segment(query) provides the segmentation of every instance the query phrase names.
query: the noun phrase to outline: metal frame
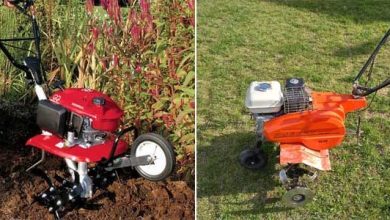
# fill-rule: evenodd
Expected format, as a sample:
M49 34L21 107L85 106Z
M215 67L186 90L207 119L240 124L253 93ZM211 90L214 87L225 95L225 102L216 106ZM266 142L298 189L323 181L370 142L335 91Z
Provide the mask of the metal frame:
M154 160L149 156L145 156L137 157L128 155L120 156L115 156L115 154L119 141L123 135L131 131L134 131L134 137L133 142L138 136L138 131L136 127L132 126L127 128L126 128L118 132L114 142L111 150L109 159L102 162L102 165L105 166L105 170L110 171L120 168L130 167L134 167L136 166L153 164Z
M27 169L26 170L27 173L29 171L36 167L45 160L45 151L42 150L41 153L41 157L39 161L38 161Z
M111 150L110 155L108 159L104 164L107 164L112 163L115 158L115 154L117 147L118 144L121 137L125 134L131 131L133 131L135 132L134 137L134 141L138 136L138 130L133 126L126 128L122 130L117 133L116 137Z

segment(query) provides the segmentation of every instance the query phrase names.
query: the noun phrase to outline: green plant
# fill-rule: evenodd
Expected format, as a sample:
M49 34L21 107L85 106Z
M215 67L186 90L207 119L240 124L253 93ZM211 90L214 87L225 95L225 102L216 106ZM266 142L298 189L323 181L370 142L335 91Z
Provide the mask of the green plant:
M20 71L13 67L6 57L2 54L0 57L0 83L1 89L0 96L6 95L13 99L19 98L26 93L25 84L23 80L23 76ZM19 14L14 11L4 7L0 7L0 22L2 31L0 33L0 38L5 39L16 38L31 37L30 31L31 27L27 21L25 16ZM21 41L17 42L6 42L7 47L11 54L15 57L23 57L27 56L32 52L26 50L31 50L32 44L28 41Z
M145 0L141 0L139 5L136 1L130 1L130 7L121 10L115 1L103 1L102 6L106 13L92 7L92 1L87 1L87 10L90 16L89 25L90 34L85 37L86 42L80 52L78 62L78 80L74 83L78 86L83 86L101 90L110 94L115 94L114 97L125 110L126 114L124 124L134 124L138 127L147 130L159 130L170 134L170 140L176 143L176 152L182 156L188 153L193 153L194 145L194 85L195 81L194 66L194 39L193 8L189 7L187 1L157 1L152 5ZM101 15L107 13L107 18Z
M56 1L50 1L44 4L38 6L40 14L43 37L44 66L45 66L49 76L49 80L51 80L58 75L65 80L67 87L71 86L74 79L77 78L77 58L84 42L84 36L87 32L87 24L88 18L83 7L79 0L66 1L63 5L61 0Z

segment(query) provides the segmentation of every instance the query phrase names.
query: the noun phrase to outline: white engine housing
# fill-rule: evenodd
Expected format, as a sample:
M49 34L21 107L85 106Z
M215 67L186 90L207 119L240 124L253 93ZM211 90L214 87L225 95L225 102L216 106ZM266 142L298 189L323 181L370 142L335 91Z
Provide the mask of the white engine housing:
M247 89L246 99L245 103L247 108L254 114L259 113L263 114L272 113L276 113L280 111L282 107L283 103L283 94L280 83L277 81L265 81L259 82L255 81L250 84L248 91Z

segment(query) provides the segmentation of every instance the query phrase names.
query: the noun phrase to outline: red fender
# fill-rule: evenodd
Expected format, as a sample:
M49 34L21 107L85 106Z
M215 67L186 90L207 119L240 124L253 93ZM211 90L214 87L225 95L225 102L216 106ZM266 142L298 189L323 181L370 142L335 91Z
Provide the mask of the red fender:
M105 158L108 159L114 142L113 140L108 140L103 144L96 145L86 149L76 145L72 147L60 147L64 145L64 141L60 138L52 135L50 136L44 135L40 134L42 135L37 135L28 140L26 144L28 146L32 146L40 149L57 156L79 162L98 162ZM115 157L125 153L128 148L128 144L124 141L120 140L116 148Z

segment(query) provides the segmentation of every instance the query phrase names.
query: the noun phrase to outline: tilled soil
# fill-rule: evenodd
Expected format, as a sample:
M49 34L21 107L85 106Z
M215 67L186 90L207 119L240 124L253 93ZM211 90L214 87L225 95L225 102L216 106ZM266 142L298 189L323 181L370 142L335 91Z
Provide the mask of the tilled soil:
M66 219L164 219L194 219L194 212L195 208L194 199L194 191L186 182L177 180L175 176L165 181L159 182L151 182L139 177L133 170L129 172L119 172L120 179L113 182L106 190L115 195L115 199L103 196L103 191L97 191L92 199L97 204L101 205L98 210L76 209L69 212L62 219ZM27 129L31 127L25 125L21 132L14 133L6 137L1 134L0 151L0 219L54 219L53 215L49 213L47 209L34 201L34 196L46 189L47 185L42 179L25 172L25 169L39 159L40 153L24 146L20 144L27 134L33 134L37 128ZM40 167L40 168L47 171L47 174L52 177L56 174L60 176L67 176L64 165L61 159L50 155ZM12 121L12 129L20 127L23 123L19 120L25 120L24 116L20 118L10 117L2 111L0 105L0 119L3 123L0 122L0 132L11 134L9 128L5 132L4 124L10 125L7 121Z

